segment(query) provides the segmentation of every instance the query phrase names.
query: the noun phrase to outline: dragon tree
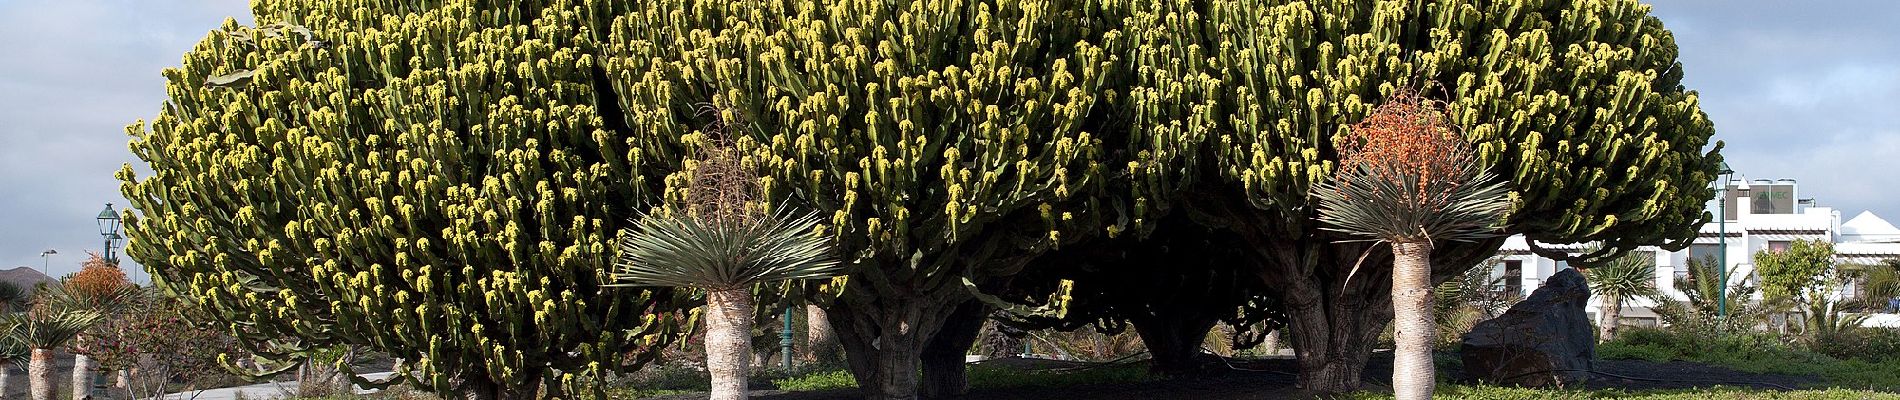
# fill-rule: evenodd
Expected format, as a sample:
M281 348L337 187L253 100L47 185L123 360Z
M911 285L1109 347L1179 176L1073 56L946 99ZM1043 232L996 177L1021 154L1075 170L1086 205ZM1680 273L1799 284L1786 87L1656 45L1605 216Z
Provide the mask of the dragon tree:
M1338 169L1338 137L1401 86L1442 87L1446 116L1474 147L1477 161L1505 180L1512 204L1501 234L1525 234L1539 255L1582 263L1606 259L1643 245L1682 249L1709 216L1702 210L1720 159L1711 124L1699 108L1696 94L1684 88L1672 33L1635 0L1257 1L1135 0L1110 4L1127 17L1120 40L1109 44L1133 64L1124 69L1138 72L1118 103L1129 124L1109 137L1127 156L1109 162L1129 172L1128 214L1150 221L1165 213L1191 211L1201 223L1231 232L1246 242L1252 271L1278 299L1289 319L1290 345L1299 353L1302 387L1323 393L1355 390L1375 339L1391 318L1391 254L1367 251L1371 244L1320 229L1312 188ZM1502 238L1436 245L1430 253L1430 283L1447 281L1493 254ZM1573 256L1535 243L1601 242L1600 250Z

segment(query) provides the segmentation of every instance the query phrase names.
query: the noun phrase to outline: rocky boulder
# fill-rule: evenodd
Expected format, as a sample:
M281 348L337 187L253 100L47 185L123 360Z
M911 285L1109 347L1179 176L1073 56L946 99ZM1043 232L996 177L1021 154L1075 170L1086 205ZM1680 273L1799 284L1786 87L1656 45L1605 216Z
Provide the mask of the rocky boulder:
M1465 374L1468 378L1493 383L1536 387L1574 385L1588 378L1594 357L1594 328L1585 311L1591 292L1585 279L1576 269L1566 269L1555 274L1529 296L1498 317L1481 322L1463 336L1460 351Z

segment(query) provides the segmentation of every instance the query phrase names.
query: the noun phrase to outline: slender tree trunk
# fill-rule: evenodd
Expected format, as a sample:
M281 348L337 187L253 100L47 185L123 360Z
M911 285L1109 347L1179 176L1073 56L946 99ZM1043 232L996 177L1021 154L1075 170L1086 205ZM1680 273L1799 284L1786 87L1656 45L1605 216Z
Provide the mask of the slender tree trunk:
M750 363L750 334L753 323L753 300L749 289L744 287L707 290L707 329L706 340L707 366L712 381L711 400L735 400L748 398L747 380Z
M29 378L33 400L54 400L57 384L53 377L55 356L52 349L38 348L32 350L29 371Z
M1433 290L1430 262L1431 244L1427 242L1393 243L1394 263L1392 291L1396 348L1392 380L1395 400L1430 400L1435 384L1435 374L1432 353L1432 342L1437 336L1432 314Z
M74 400L84 400L90 397L90 390L96 372L92 360L88 355L82 354L75 354L72 375L72 389L71 393Z
M1606 293L1602 297L1600 306L1601 316L1599 324L1599 341L1608 341L1614 338L1620 321L1621 299L1619 295Z
M132 389L131 382L133 370L137 367L130 367L132 368L123 369L116 371L115 388L131 397Z
M933 399L964 395L968 393L966 356L986 321L984 317L991 309L981 301L969 300L958 306L951 314L939 332L927 341L921 355L922 371L923 375L920 389L922 397Z
M835 350L835 336L824 310L816 305L806 305L807 325L806 345L804 358L810 361L819 361L831 357Z
M1157 374L1174 376L1191 375L1200 371L1212 359L1203 353L1201 347L1210 331L1218 321L1212 317L1191 318L1182 318L1178 316L1159 315L1157 316L1138 316L1131 319L1131 323L1151 356L1150 371Z
M10 385L13 366L9 365L0 364L0 399L7 399L14 398L10 396L12 388Z

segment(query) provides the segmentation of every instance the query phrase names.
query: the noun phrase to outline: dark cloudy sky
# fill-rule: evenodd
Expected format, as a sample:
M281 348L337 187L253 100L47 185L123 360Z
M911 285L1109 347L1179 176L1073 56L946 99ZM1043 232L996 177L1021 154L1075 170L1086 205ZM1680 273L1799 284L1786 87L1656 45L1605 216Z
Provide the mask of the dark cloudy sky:
M1701 91L1704 109L1714 120L1732 166L1750 178L1800 179L1802 195L1842 209L1848 218L1862 210L1900 218L1900 210L1885 195L1900 182L1900 127L1900 1L1876 0L1815 2L1682 0L1656 3L1656 14L1676 33L1690 88ZM123 205L112 172L133 159L126 149L125 124L155 115L165 93L159 70L177 64L181 55L228 16L248 21L246 0L0 0L0 268L41 265L40 252L51 247L61 252L51 259L53 276L74 271L85 251L101 247L93 219L107 201Z

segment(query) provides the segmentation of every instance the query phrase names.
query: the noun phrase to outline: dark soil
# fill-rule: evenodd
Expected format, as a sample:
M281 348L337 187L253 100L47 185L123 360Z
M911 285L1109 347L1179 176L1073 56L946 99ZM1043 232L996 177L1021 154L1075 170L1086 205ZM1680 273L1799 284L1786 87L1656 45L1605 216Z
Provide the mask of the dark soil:
M1312 396L1296 387L1296 363L1289 358L1231 360L1225 365L1215 365L1204 374L1143 382L1110 382L1062 387L1023 387L974 390L961 399L1112 399L1135 400L1185 399L1198 400L1307 398ZM1615 388L1637 390L1706 388L1716 386L1780 390L1804 388L1820 384L1818 377L1748 373L1715 366L1684 362L1657 363L1638 360L1598 360L1595 369L1603 374L1594 375L1585 386L1595 389ZM767 390L755 391L752 398L763 400L837 400L858 398L857 390L789 392ZM1387 387L1391 370L1390 352L1374 353L1365 373L1364 383L1367 390L1381 390ZM1072 368L1089 365L1084 363L1045 360L1001 359L989 361L984 365L1030 370ZM703 399L705 394L661 397L668 400ZM1441 374L1453 380L1462 379L1459 371L1441 370Z

